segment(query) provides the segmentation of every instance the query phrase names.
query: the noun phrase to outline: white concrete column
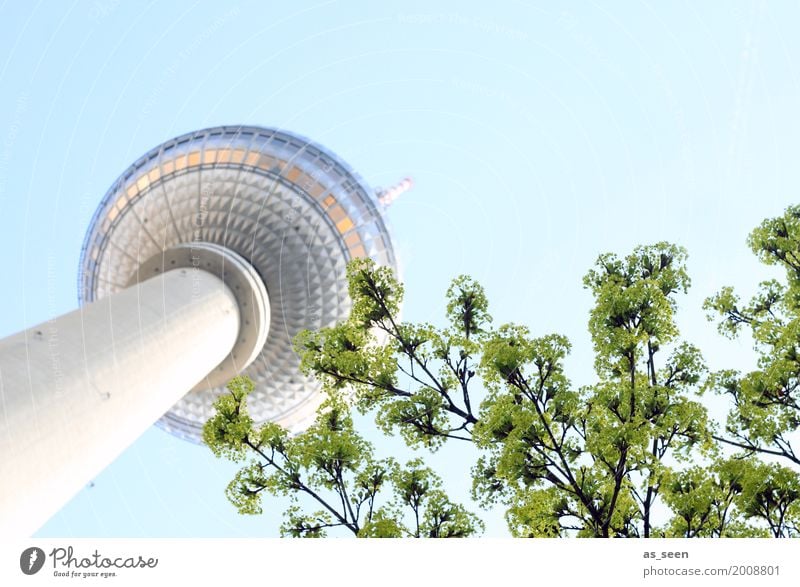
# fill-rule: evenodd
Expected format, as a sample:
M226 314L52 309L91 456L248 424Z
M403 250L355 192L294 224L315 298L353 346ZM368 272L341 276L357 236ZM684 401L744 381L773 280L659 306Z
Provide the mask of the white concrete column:
M202 270L176 269L0 341L0 537L29 536L226 357L235 344L241 321L235 295L218 277Z

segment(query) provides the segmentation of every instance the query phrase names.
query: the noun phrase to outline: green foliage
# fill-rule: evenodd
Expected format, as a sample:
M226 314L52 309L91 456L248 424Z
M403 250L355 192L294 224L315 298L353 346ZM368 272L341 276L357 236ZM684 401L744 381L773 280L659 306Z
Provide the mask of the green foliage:
M469 440L469 433L476 420L468 388L476 368L475 356L491 320L485 294L481 286L466 276L456 278L447 293L447 317L451 327L443 330L428 324L408 324L400 322L399 311L403 290L389 269L377 266L369 259L356 259L348 265L349 292L354 306L349 319L333 327L314 332L302 331L295 340L295 348L301 357L301 370L317 376L327 393L338 395L346 388L361 412L376 410L376 424L387 434L399 433L410 446L438 447L448 438Z
M716 373L709 379L707 388L729 396L732 401L724 435L717 436L718 441L746 450L748 454L760 453L778 456L799 466L800 460L792 443L792 436L800 424L800 206L790 206L781 217L764 220L751 234L747 243L762 262L782 268L785 275L783 282L774 279L760 283L758 292L745 305L729 286L706 300L704 307L709 311L709 319L721 318L717 328L727 336L736 338L744 328L748 330L759 354L758 369L747 373L729 370Z
M743 481L742 500L742 508L746 517L755 519L766 523L770 533L775 538L800 536L800 479L795 471L776 464L760 464L754 465Z
M358 533L358 536L364 538L401 538L407 536L406 530L391 514L380 508L364 525Z
M398 314L403 295L403 288L396 280L390 268L376 266L372 260L364 258L357 258L348 263L347 274L350 294L353 302L350 319L353 323L365 328L376 326L386 326L395 320Z
M575 517L570 510L570 504L564 493L557 487L552 485L543 489L536 489L520 490L509 500L509 507L506 513L506 519L512 535L516 537L545 537L552 538L564 536L568 529L583 531L582 527L569 527L569 519Z
M641 357L648 345L656 351L662 346L674 340L678 333L674 320L676 306L675 293L687 291L690 282L685 270L686 250L663 242L652 246L636 248L632 254L623 259L611 254L600 255L595 267L584 277L584 285L592 291L595 297L595 305L590 313L589 328L595 347L597 374L616 376L630 371L630 364Z
M747 306L728 287L706 302L706 309L724 316L719 330L732 337L748 326L762 354L758 370L744 375L732 370L708 374L701 351L681 337L675 320L679 295L689 288L685 250L665 242L635 248L629 256L602 254L583 280L595 298L588 325L594 347L596 381L576 388L564 370L571 343L560 334L534 335L528 327L512 324L493 326L484 289L468 276L457 277L446 292L445 327L402 322L398 314L404 291L390 271L361 258L348 265L349 292L354 306L349 320L333 327L299 334L294 341L304 372L318 377L328 398L314 426L294 438L273 424L255 427L244 406L249 381L236 378L203 435L216 455L239 461L253 456L229 485L228 498L243 513L260 513L262 494L287 495L294 500L281 531L288 536L324 536L330 527L344 527L361 537L455 537L475 535L483 526L473 514L449 500L434 472L417 459L401 467L394 459L376 459L373 447L355 432L348 406L372 413L381 432L402 437L409 446L435 450L449 440L468 441L474 449L473 498L483 506L504 506L511 534L522 537L673 537L797 536L800 484L794 470L757 460L758 452L780 456L799 464L788 438L800 425L797 390L800 374L800 208L792 208L781 221L767 221L751 237L751 246L763 260L787 268L786 284L769 280ZM725 437L718 435L698 397L709 388L734 398ZM727 459L720 449L720 443L745 451Z
M414 513L414 525L405 530L407 534L417 537L440 538L467 537L475 533L476 529L483 529L483 524L474 515L468 512L460 505L451 503L442 489L440 478L429 468L425 467L419 458L408 463L406 468L394 470L393 481L397 494L395 507L405 506Z
M245 458L247 448L244 442L254 423L246 411L241 409L245 398L254 388L253 382L249 378L238 376L227 383L228 394L221 396L215 404L215 414L206 424L203 429L203 442L210 447L215 456L227 458L235 462L239 462Z
M665 481L665 503L674 511L674 516L663 534L668 537L750 537L767 536L765 529L748 525L746 508L750 501L748 497L743 495L745 484L758 473L751 460L729 459L717 460L707 467L695 466L680 472L670 474Z
M484 332L486 327L492 320L488 312L488 301L482 287L469 276L462 275L453 280L446 294L447 304L447 315L451 323L452 331L462 338L469 339Z
M355 433L347 405L338 398L331 398L322 407L315 422L306 432L292 437L276 424L268 423L256 427L247 413L246 394L254 388L249 378L237 377L228 384L229 393L220 397L215 404L217 414L204 426L204 439L215 455L239 462L250 456L249 462L238 471L226 490L227 497L241 514L261 514L263 494L289 496L293 504L285 513L281 535L295 537L324 537L331 528L343 527L359 537L465 537L482 531L482 523L461 506L450 501L441 489L441 482L434 472L415 460L402 467L392 459L376 459L372 445ZM304 507L309 502L320 508L310 512Z
M487 501L502 499L509 505L508 521L515 535L550 536L571 533L581 536L651 536L654 528L650 515L663 489L663 480L673 469L667 462L695 457L711 449L705 408L691 397L706 370L699 349L679 340L674 318L675 294L688 288L684 250L662 242L651 247L640 247L625 259L603 254L583 282L596 296L588 325L595 345L598 383L576 390L564 374L563 363L570 346L563 336L532 337L527 328L511 325L498 328L484 343L481 373L489 391L473 433L477 445L488 453L473 472L475 496ZM660 368L657 359L671 348Z
M571 343L559 334L534 337L527 328L516 324L492 328L486 296L479 284L464 275L455 279L446 294L448 328L400 322L397 313L403 292L387 271L362 260L351 265L348 275L355 310L349 322L317 333L302 333L297 342L305 371L319 376L330 394L349 388L359 409L375 411L377 425L387 434L398 432L409 445L436 448L449 438L472 440L484 454L473 471L473 496L482 503L506 503L510 528L518 535L650 535L653 527L649 517L661 490L662 478L671 471L664 458L685 459L710 450L711 444L704 407L691 398L706 370L699 349L677 340L675 295L688 289L684 250L664 242L650 247L639 247L629 256L602 255L583 281L597 299L588 323L595 346L599 381L594 385L576 390L564 373L563 363ZM476 394L474 381L482 383ZM656 359L666 354L659 367Z

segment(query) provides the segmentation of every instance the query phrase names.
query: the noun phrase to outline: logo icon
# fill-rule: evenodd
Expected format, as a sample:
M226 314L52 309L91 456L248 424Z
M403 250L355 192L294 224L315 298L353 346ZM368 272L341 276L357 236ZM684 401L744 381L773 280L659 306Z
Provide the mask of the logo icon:
M23 551L20 557L20 567L23 573L27 575L33 575L40 571L44 564L46 557L44 552L41 548L35 547L30 547Z

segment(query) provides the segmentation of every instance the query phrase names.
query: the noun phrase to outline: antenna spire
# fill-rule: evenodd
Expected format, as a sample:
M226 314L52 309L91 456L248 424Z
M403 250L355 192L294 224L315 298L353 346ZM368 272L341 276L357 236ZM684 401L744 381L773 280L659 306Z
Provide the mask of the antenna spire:
M387 207L393 203L399 196L413 188L414 182L411 177L405 177L398 183L384 190L380 188L377 191L377 197L380 203Z

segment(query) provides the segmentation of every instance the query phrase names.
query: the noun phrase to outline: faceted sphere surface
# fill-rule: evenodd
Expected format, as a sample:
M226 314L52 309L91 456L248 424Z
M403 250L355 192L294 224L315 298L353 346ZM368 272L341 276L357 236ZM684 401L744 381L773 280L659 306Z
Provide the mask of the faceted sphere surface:
M350 307L345 274L346 263L353 257L370 257L380 264L395 267L396 261L387 227L372 191L348 166L329 150L291 133L268 128L238 126L213 128L177 137L151 150L122 174L103 198L88 229L81 256L79 276L79 301L85 304L125 288L145 261L181 243L208 242L228 247L250 262L263 279L270 301L271 323L267 340L257 359L244 371L257 385L248 402L251 415L257 422L274 421L292 430L301 430L311 419L321 399L317 382L299 372L299 359L292 347L292 339L301 329L327 327L347 317ZM225 388L210 388L201 382L157 423L161 427L184 439L199 442L203 424L211 414L211 403ZM199 377L212 371L216 366L209 365Z

